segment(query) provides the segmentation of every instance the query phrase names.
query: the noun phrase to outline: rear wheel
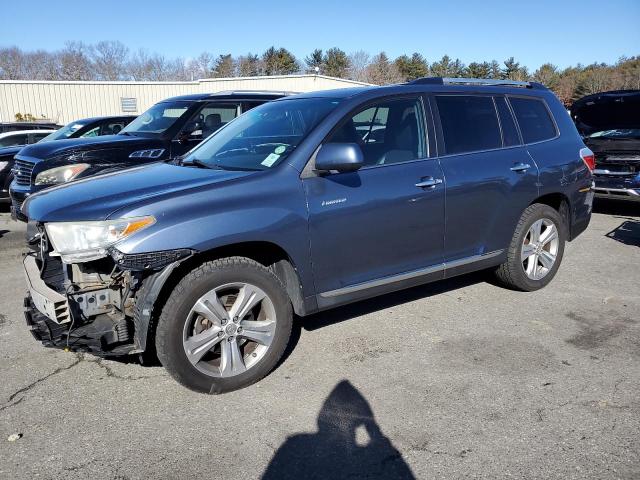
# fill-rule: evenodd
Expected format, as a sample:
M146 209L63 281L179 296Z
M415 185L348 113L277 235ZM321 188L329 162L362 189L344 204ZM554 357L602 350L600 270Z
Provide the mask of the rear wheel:
M533 204L524 211L514 233L508 252L507 261L497 268L496 274L501 283L510 288L525 291L534 291L547 285L556 274L562 259L566 237L566 227L559 213L550 206L542 204Z
M208 393L221 393L244 387L261 379L275 366L283 354L290 336L292 321L292 311L291 304L282 284L272 271L257 262L241 257L232 257L205 263L185 276L171 294L158 322L156 344L159 359L174 378L187 387L196 391Z

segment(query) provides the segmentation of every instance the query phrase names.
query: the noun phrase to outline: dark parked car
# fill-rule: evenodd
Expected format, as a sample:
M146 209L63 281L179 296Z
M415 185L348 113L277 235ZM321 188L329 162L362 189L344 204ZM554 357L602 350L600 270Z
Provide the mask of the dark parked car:
M42 129L37 131L17 130L10 133L23 137L13 146L0 149L0 203L10 202L9 188L13 178L14 156L26 145L41 142L71 138L86 138L104 135L116 134L136 117L132 116L105 116L82 119L72 122L58 130L52 131Z
M0 148L22 146L35 143L49 135L51 131L45 130L21 130L19 131L15 131L0 133Z
M245 92L239 91L210 94L198 94L171 98L156 104L115 135L105 135L98 138L81 138L60 140L54 143L40 143L24 149L16 155L15 176L10 189L13 217L22 220L27 220L20 212L20 207L28 195L51 186L108 171L112 171L179 156L191 149L212 133L242 113L267 101L282 97L286 93L270 92Z
M532 292L549 284L561 264L565 243L579 235L590 222L592 202L590 156L566 110L549 90L536 83L436 79L419 79L408 84L309 93L267 103L236 119L182 158L76 182L36 194L25 203L31 252L24 258L30 293L25 301L27 322L34 336L48 346L112 355L155 352L168 371L181 383L199 392L218 393L244 387L262 378L278 363L289 340L294 312L302 316L388 292L481 269L494 269L499 280L511 288Z
M56 124L52 122L0 122L0 133L10 132L24 130L56 130L62 126Z
M595 166L594 175L596 196L640 201L640 90L624 90L599 93L584 97L573 104L571 114L579 131L583 136L584 142L595 153Z

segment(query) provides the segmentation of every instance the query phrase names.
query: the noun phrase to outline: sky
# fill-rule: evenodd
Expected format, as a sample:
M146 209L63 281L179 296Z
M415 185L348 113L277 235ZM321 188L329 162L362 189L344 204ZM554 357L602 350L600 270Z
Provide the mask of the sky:
M511 56L532 70L548 61L560 67L597 62L613 63L621 56L640 55L640 0L604 0L470 1L424 0L366 1L332 0L314 1L198 0L131 0L106 2L30 0L26 3L6 0L2 4L0 20L0 47L17 46L26 50L63 48L66 41L77 40L92 43L102 40L119 40L132 50L142 49L169 57L193 58L203 51L221 54L261 53L272 45L287 48L301 60L315 48L327 49L336 46L349 53L360 49L372 54L384 51L392 58L404 53L421 52L431 63L446 54L466 63L494 59L501 61Z

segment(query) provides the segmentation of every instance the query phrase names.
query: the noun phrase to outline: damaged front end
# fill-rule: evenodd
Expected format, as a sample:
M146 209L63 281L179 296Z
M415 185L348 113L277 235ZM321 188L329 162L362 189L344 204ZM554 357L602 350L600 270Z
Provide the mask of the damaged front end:
M595 168L593 172L595 184L594 193L599 197L607 197L628 200L640 200L640 90L624 90L599 93L585 97L575 102L571 109L571 115L585 143L595 154Z
M93 353L102 356L117 356L144 352L147 347L147 337L154 304L162 286L175 267L193 252L187 249L137 254L124 254L114 246L101 250L101 254L74 261L56 251L44 225L31 222L28 227L27 238L29 249L23 260L29 291L24 303L26 321L34 337L46 346Z

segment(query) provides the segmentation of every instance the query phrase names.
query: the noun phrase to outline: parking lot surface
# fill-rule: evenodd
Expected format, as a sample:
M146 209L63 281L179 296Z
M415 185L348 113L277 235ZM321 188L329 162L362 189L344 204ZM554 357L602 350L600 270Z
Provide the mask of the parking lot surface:
M545 289L532 293L511 292L490 283L485 274L474 274L389 295L299 320L289 357L274 372L253 387L221 396L207 396L190 392L173 381L161 367L147 367L43 348L33 340L24 323L22 305L25 287L21 266L24 226L10 221L7 213L0 213L0 478L98 478L121 479L166 478L509 478L640 478L640 206L599 201L588 231L568 246L557 278ZM7 441L13 433L21 438Z

